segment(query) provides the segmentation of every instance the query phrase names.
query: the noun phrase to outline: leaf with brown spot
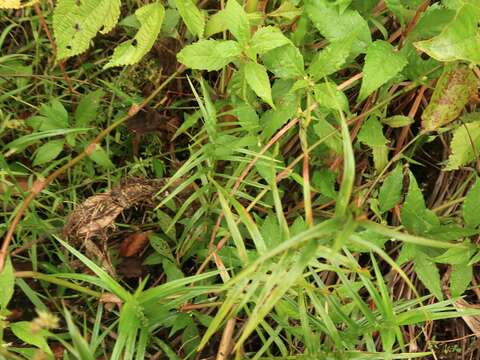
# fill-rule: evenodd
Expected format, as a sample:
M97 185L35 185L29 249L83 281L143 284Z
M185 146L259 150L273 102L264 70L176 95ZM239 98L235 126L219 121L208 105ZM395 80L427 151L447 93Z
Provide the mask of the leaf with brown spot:
M120 251L120 255L124 257L131 257L137 255L145 246L149 242L149 238L150 230L145 232L137 232L126 237L123 241L121 245Z
M475 93L478 86L476 77L470 68L465 65L453 65L446 66L436 85L434 92L428 105L422 115L422 128L427 131L433 131L453 121L458 117L469 100Z

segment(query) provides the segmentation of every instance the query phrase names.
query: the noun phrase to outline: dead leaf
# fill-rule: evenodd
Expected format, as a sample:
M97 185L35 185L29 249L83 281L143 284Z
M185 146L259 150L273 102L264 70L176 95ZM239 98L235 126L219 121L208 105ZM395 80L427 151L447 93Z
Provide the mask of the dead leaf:
M446 66L436 85L434 92L428 105L421 116L422 120L422 128L427 131L433 131L455 120L460 114L471 97L476 93L478 85L476 77L471 69L465 65L453 65Z
M124 257L131 257L137 255L148 244L150 231L143 232L137 232L130 235L125 238L122 242L120 249L120 255Z

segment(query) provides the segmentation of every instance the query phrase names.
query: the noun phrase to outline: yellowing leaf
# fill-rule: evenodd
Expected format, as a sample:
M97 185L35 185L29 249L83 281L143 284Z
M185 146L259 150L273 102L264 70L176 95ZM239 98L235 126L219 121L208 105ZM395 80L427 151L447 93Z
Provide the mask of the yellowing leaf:
M140 23L140 27L138 32L133 40L129 40L117 46L114 51L113 55L109 62L103 68L109 68L115 66L130 65L139 62L144 55L151 49L160 31L164 16L164 7L159 3L153 3L139 8L135 13L136 17Z
M427 131L432 131L449 123L458 117L470 98L477 91L477 80L471 69L464 65L446 66L438 81L429 104L422 115L422 128Z
M368 47L365 59L365 64L363 70L364 75L358 99L360 102L366 99L371 93L390 80L402 70L407 63L407 61L404 56L399 53L394 51L392 45L385 41L377 40Z
M17 9L21 8L20 0L0 0L0 9Z
M70 57L81 53L88 49L92 40L98 32L105 33L111 31L116 24L120 14L120 0L84 0L81 2L74 0L59 0L55 8L53 16L53 28L58 51L57 52L57 58L62 59Z
M430 56L438 60L443 62L459 60L466 60L480 65L480 34L478 26L478 21L480 14L480 7L467 3L459 9L455 17L444 29L440 34L428 40L420 41L413 44L416 48L426 53Z

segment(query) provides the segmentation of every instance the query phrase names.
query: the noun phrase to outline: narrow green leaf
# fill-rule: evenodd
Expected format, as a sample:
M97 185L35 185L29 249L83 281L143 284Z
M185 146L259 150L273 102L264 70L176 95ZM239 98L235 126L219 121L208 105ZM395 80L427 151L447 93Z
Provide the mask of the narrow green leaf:
M385 41L377 40L368 47L365 59L365 64L363 70L364 75L360 90L358 101L360 102L366 99L371 93L390 80L402 70L407 63L406 58L401 54L395 51L391 44Z
M472 95L477 92L477 79L472 70L467 65L454 65L450 66L446 66L436 85L434 92L427 107L422 114L422 128L427 131L433 131L455 120L460 114Z
M64 145L64 139L60 140L52 140L44 144L37 149L33 162L33 166L37 166L45 163L55 159L59 155L63 149Z
M10 301L13 295L14 291L14 284L15 280L13 268L10 258L7 258L3 269L0 273L0 289L2 289L0 292L0 309L5 309Z
M263 27L257 30L253 36L250 42L250 49L256 53L263 54L269 51L274 49L291 43L289 39L284 35L279 28L271 26L266 26L268 27Z
M242 6L235 0L228 0L227 4L225 8L226 16L228 19L227 25L228 29L233 35L241 45L245 45L249 40L251 36L250 30L250 26L247 14Z
M53 15L53 30L57 47L57 59L64 59L84 52L90 45L92 39L100 32L104 34L110 32L117 23L120 13L120 8L121 4L120 0L85 0L81 1L71 0L61 0L57 2Z
M436 265L433 261L428 258L425 254L421 252L417 252L414 258L414 269L418 277L425 287L434 295L440 300L443 300L443 294L441 288L440 274Z
M478 20L480 16L480 7L471 3L465 3L458 10L454 18L444 29L440 34L428 40L420 41L413 44L416 48L426 53L433 58L440 61L445 62L460 60L465 60L476 64L480 64L480 33L478 27Z
M462 125L453 131L453 137L450 144L451 153L444 169L448 171L457 169L471 162L478 157L480 146L480 122L475 122Z
M254 62L250 61L245 64L245 75L247 83L258 96L273 108L275 107L273 103L270 82L267 72L264 66Z
M241 49L236 41L201 40L185 47L177 54L178 61L190 68L195 69L212 71L219 70L241 55Z
M82 96L75 112L75 125L78 127L87 127L92 121L96 119L101 99L106 93L101 89L89 93L86 95Z
M393 208L400 201L403 184L403 175L402 166L399 164L387 177L380 188L379 195L379 204L381 212L385 212Z
M408 116L400 115L394 115L394 116L381 119L381 122L387 125L392 128L396 128L408 126L414 122L414 119Z
M199 9L198 8L193 0L175 0L177 9L188 30L194 35L198 36L199 38L203 37L205 26L205 17L204 12Z
M477 176L475 183L469 191L467 195L463 204L463 217L466 225L473 227L480 225L480 180Z
M163 6L158 2L146 5L138 9L135 13L136 17L140 23L140 27L133 40L126 41L116 47L110 60L104 67L105 69L116 66L131 65L139 62L142 58L152 47L160 31L164 16L165 10Z
M466 264L456 264L452 266L452 270L450 276L450 290L453 297L457 297L463 295L463 294L470 284L473 278L473 266Z

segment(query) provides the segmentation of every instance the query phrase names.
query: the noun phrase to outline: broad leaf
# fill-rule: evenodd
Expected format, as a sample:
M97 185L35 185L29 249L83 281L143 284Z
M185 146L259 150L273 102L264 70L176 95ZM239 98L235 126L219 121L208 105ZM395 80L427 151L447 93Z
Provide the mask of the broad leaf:
M329 82L325 82L320 84L315 85L314 90L315 98L319 105L326 108L338 111L349 112L349 105L348 100L344 93L336 88L336 84Z
M403 184L403 173L401 164L396 166L396 167L387 177L380 188L379 195L378 197L380 210L381 212L385 212L393 208L400 201Z
M478 26L478 21L480 14L480 8L466 2L458 11L454 18L439 35L431 39L414 43L416 48L426 53L430 56L440 61L446 62L450 61L463 60L469 61L480 65L480 34Z
M226 18L228 19L227 26L228 29L233 35L241 45L246 44L250 38L251 35L250 30L250 26L247 14L241 5L235 0L228 0L227 4L225 8Z
M40 165L53 160L60 154L63 149L64 145L64 139L60 140L52 140L44 144L37 149L33 163L34 166Z
M474 184L467 194L463 206L463 217L466 225L473 227L480 225L480 180L478 177Z
M425 287L434 295L440 300L444 299L443 298L443 294L441 288L440 274L436 265L433 261L428 258L428 256L420 251L417 251L414 260L414 269L418 277Z
M292 44L276 48L260 56L266 68L280 78L296 78L304 76L304 62L303 57L298 48Z
M272 107L274 107L272 96L270 83L268 75L266 70L264 66L254 62L250 61L245 64L245 74L246 80L248 84L257 95L268 104Z
M100 105L100 100L105 95L104 91L100 89L83 96L80 101L75 112L75 125L78 127L87 127L97 116L98 109Z
M457 264L452 266L452 270L450 276L450 289L452 297L457 297L462 295L466 290L470 284L473 278L473 266L466 264Z
M212 71L219 70L231 62L241 54L241 49L236 41L205 40L201 40L185 47L177 54L178 61L190 68L195 69Z
M363 70L364 75L359 94L358 99L360 102L366 99L371 93L390 80L402 70L407 63L407 60L399 53L394 50L391 44L385 41L377 40L368 47L365 59L365 64Z
M358 136L359 141L370 147L372 150L375 168L376 171L379 172L385 167L388 162L388 149L386 145L388 142L383 133L383 127L382 125L375 116L372 116L363 124Z
M353 36L330 44L324 49L316 54L311 63L307 71L315 80L319 80L341 69L345 63L350 54L351 51Z
M85 0L81 1L71 0L59 0L55 8L53 16L53 29L57 47L57 59L62 59L77 55L88 49L92 40L98 32L105 34L112 30L118 20L120 13L120 0Z
M431 210L427 209L421 192L415 178L411 172L409 172L409 181L410 181L407 195L401 211L401 217L402 225L409 231L414 234L422 235L427 234L429 230L439 225L439 221L435 214Z
M354 36L352 52L354 56L364 52L365 48L371 43L371 36L367 21L356 11L347 9L342 14L326 0L307 0L305 3L305 12L315 26L324 37L332 43L342 41L347 38Z
M343 154L343 145L341 136L339 130L331 124L324 118L319 118L313 126L314 131L320 139L325 139L325 145L329 148L333 150L337 154Z
M175 0L177 9L188 30L194 35L198 36L199 38L203 37L205 26L205 17L204 12L199 9L196 5L193 0Z
M256 53L263 54L269 51L282 46L290 43L290 40L279 30L281 29L271 26L266 26L268 27L263 27L257 30L253 36L250 42L250 49Z
M472 95L476 94L477 86L477 79L471 69L463 65L446 66L436 85L434 92L427 107L422 114L422 128L427 131L432 131L449 123L456 119L460 114Z
M473 161L479 153L478 149L480 148L480 122L474 122L461 125L454 131L452 140L450 144L451 151L451 155L449 156L445 170L455 170Z
M165 11L163 6L157 2L139 8L135 13L136 17L140 23L140 27L134 39L124 42L116 47L111 59L103 68L108 68L116 66L131 65L139 62L142 58L152 47L160 31L164 16Z
M28 344L33 345L37 347L47 353L51 355L52 353L48 345L46 338L46 331L42 329L42 330L35 332L33 331L31 323L27 321L21 321L10 324L10 328L14 335L24 342Z
M107 153L101 146L97 144L96 148L93 152L89 157L96 163L106 169L112 170L111 169L115 168Z

